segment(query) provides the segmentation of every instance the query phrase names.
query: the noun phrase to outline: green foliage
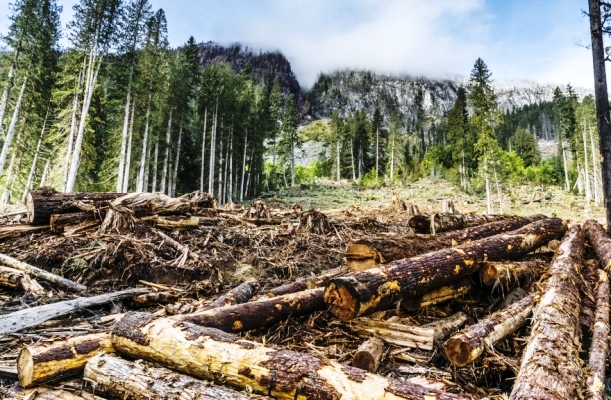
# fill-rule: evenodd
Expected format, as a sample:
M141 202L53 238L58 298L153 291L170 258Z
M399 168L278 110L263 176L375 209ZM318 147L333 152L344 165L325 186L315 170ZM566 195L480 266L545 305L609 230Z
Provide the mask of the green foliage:
M536 137L525 129L519 127L515 134L513 142L516 144L512 147L516 150L515 151L522 159L526 167L538 164L541 158L537 146Z

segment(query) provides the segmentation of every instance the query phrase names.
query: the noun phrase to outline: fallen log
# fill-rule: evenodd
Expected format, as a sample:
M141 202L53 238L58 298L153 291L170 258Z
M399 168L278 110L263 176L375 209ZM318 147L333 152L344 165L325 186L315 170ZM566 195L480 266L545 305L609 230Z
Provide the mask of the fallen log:
M487 262L482 265L480 269L480 279L482 283L487 286L492 286L500 282L506 285L517 281L521 278L527 277L533 279L540 277L543 273L548 268L549 264L542 260L529 260L531 261L497 262Z
M333 399L348 398L356 400L383 399L423 399L428 397L440 399L455 399L459 396L418 385L386 378L329 360L322 360L309 355L287 350L277 350L249 341L241 340L237 337L218 330L141 313L128 313L112 330L112 342L117 352L162 363L169 367L203 379L222 380L224 384L240 389L251 388L253 392L279 399Z
M546 217L542 215L534 215L527 217L520 217L488 223L463 229L458 231L447 232L436 236L426 235L417 235L389 238L374 238L362 239L350 244L346 251L347 264L353 272L367 269L376 265L411 257L432 251L456 246L463 243L484 238L518 229L528 224Z
M10 288L20 288L37 296L41 296L45 293L44 289L35 279L31 279L29 275L22 271L11 268L0 266L0 286Z
M410 218L408 222L409 226L417 233L435 234L447 231L451 231L498 221L502 221L521 218L522 217L507 215L488 215L472 214L458 215L447 213L437 213L432 215L428 214L415 215Z
M598 259L600 260L602 268L606 271L609 272L611 268L611 240L602 226L595 220L589 220L584 223L584 228L587 238L594 249Z
M434 340L438 342L444 339L452 333L457 330L469 321L469 317L463 312L459 312L454 314L449 317L434 321L430 323L421 326L421 328L434 330Z
M38 278L54 284L63 289L78 292L86 291L87 287L39 268L33 266L9 256L0 253L0 264L22 271L35 278Z
M59 233L64 233L65 228L68 226L72 226L81 224L87 222L98 221L99 224L105 213L99 213L96 217L96 213L89 211L82 211L78 212L59 214L52 214L50 217L50 227L52 232Z
M152 220L153 224L158 228L174 230L175 229L193 229L199 227L200 221L198 217L192 216L155 216Z
M166 368L144 364L140 361L129 361L112 354L101 354L92 358L86 365L84 372L84 379L91 383L96 393L113 396L113 398L142 400L149 399L190 399L213 400L247 400L252 399L261 400L270 398L252 394L242 393L226 387L197 379L187 375L177 373Z
M354 355L352 364L353 366L364 370L371 373L375 373L377 371L384 352L384 346L383 341L376 337L372 337L361 344Z
M405 325L400 323L389 322L381 320L375 320L367 318L359 318L350 321L348 326L352 329L356 330L359 336L364 337L376 336L387 343L403 347L407 347L425 350L432 350L435 337L435 329L422 327Z
M574 225L565 237L558 250L556 259L552 263L543 295L533 317L530 337L524 352L519 371L510 396L510 400L527 399L581 399L583 376L579 355L581 348L580 338L581 332L579 321L581 303L579 286L582 286L581 268L584 249L584 236L580 226Z
M303 291L308 289L308 279L300 279L296 281L285 284L271 289L266 292L267 297L273 297Z
M331 313L342 320L346 320L367 314L379 309L391 308L399 299L415 297L448 284L476 272L483 261L519 258L563 234L567 229L563 221L556 217L535 222L510 233L498 235L461 245L455 248L440 250L404 260L399 260L364 271L353 273L333 279L326 287L324 295L325 303L329 305Z
M325 304L323 300L323 293L324 289L320 288L250 302L200 311L190 314L172 317L176 320L189 322L208 327L216 328L226 332L240 332L255 329L287 318L291 316L295 317L310 314L316 311L324 310Z
M606 377L605 372L606 362L609 352L608 346L609 326L609 314L610 310L609 301L609 280L607 272L599 270L599 278L595 296L596 300L596 310L592 332L592 343L590 348L588 365L589 369L586 385L587 393L586 399L601 400L605 399L605 387Z
M11 225L0 226L0 240L8 238L13 238L35 233L43 232L49 229L49 227L44 225L38 226L33 226L29 224L17 224Z
M105 400L101 398L84 392L78 394L65 390L52 388L42 386L44 387L39 387L30 389L16 388L14 387L8 390L8 397L4 398L4 400Z
M221 307L230 306L247 302L255 295L259 288L259 282L253 278L245 281L211 303L206 309L209 309Z
M81 297L74 299L25 309L8 314L0 316L0 335L4 335L16 332L29 327L35 326L45 321L85 308L102 305L117 300L125 299L130 297L148 292L147 288L135 288L122 291L104 294L91 297Z
M73 337L65 340L48 343L41 342L23 347L19 353L17 364L19 382L24 389L82 373L88 360L102 352L114 352L110 338L110 334L106 332Z
M89 193L85 192L79 193L61 193L50 187L43 187L28 193L26 200L26 206L28 213L28 220L31 225L49 224L52 214L61 214L82 211L83 205L88 205L97 208L104 206L123 195L125 193Z
M468 365L474 361L483 353L486 348L491 348L497 342L503 339L520 328L531 314L534 306L536 295L534 293L504 309L498 311L461 332L452 335L444 345L444 351L447 358L452 364L462 367Z
M418 297L405 298L401 300L401 306L409 311L415 311L424 308L433 306L444 302L462 297L472 292L477 287L470 278L462 278L446 286L433 290Z
M174 302L178 300L180 296L178 292L172 291L157 291L155 292L151 292L133 297L131 300L131 305L138 307L148 307L155 306L163 304L168 304Z

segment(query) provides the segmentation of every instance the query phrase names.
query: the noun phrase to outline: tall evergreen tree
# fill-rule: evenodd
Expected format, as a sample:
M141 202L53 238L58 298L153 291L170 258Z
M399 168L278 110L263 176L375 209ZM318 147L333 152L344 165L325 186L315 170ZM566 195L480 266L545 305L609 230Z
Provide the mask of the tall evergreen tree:
M290 164L291 186L295 186L295 149L301 145L301 142L297 133L298 124L298 120L294 95L292 93L286 100L282 124L282 135L280 143L281 152L280 153L284 159L288 158Z

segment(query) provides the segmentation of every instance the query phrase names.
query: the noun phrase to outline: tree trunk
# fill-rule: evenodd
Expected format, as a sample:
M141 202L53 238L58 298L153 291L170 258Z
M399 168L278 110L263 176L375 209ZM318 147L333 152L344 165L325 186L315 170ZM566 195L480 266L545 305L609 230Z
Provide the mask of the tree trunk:
M144 133L142 139L142 150L139 169L136 185L136 192L140 193L144 191L145 185L144 185L146 162L148 139L149 130L151 115L151 109L153 86L152 80L149 86L147 103L147 107L145 121L145 126Z
M514 384L510 399L581 399L583 380L583 374L579 357L581 349L581 331L579 320L581 306L580 291L580 282L584 281L580 273L584 251L584 235L579 225L573 225L561 244L556 257L549 270L550 277L546 284L544 294L533 316L531 334L521 362L519 373Z
M353 181L356 181L356 173L354 155L354 150L353 141L351 138L350 143L351 156L352 168L352 173Z
M522 224L520 227L527 223L533 222L546 217L542 215L536 215L525 217L506 215L500 214L496 215L492 214L486 215L459 215L448 213L438 213L431 215L424 214L412 216L409 220L409 225L415 232L427 234L438 233L449 231L462 229L500 221L517 221ZM507 222L507 228L501 228L506 225L490 226L494 231L498 228L511 230L513 225ZM473 232L469 231L469 236L478 231L474 230Z
M401 306L410 311L415 311L424 308L433 306L444 302L462 297L472 292L477 287L470 278L462 278L450 284L428 292L421 296L405 298L401 301Z
M204 190L204 179L205 167L204 169L205 163L205 148L206 142L207 120L207 106L205 109L204 122L204 126L202 134L202 144L201 159L200 182L200 191L203 192Z
M226 198L228 203L233 203L233 175L234 171L233 166L233 129L232 129L229 140L230 140L228 151L228 171L226 171L226 177L228 174L228 180L226 180L227 184L227 194Z
M86 192L76 193L60 193L49 187L43 187L29 193L26 200L26 206L28 213L28 222L31 224L49 224L50 220L52 214L58 214L75 212L80 211L79 205L87 204L95 207L99 207L108 203L124 195L124 193L90 193Z
M296 133L292 133L291 136L291 143L290 141L291 149L291 166L290 164L291 170L291 186L292 188L295 184L295 140L294 135L295 137Z
M183 128L181 124L179 131L178 141L177 143L176 156L175 160L173 173L172 184L170 190L171 196L174 197L176 196L176 187L178 175L181 148L182 136Z
M469 319L466 314L461 311L446 318L437 320L432 322L428 324L422 325L421 328L434 330L434 341L439 342L458 329L466 323Z
M590 182L589 166L587 150L586 131L586 123L584 117L583 124L583 135L582 133L583 141L584 154L585 182L585 196L586 202L588 206L592 198L592 194Z
M101 398L84 392L79 395L66 390L56 389L42 386L44 387L40 387L29 389L25 389L16 387L12 387L8 392L9 397L4 400L81 400L105 400Z
M374 237L367 239L362 239L350 244L346 252L346 261L352 272L356 272L368 269L378 264L382 264L404 258L409 258L435 250L440 250L447 247L454 247L460 244L514 230L541 219L546 218L542 215L534 215L527 217L517 217L474 226L456 231L446 232L436 236L422 235L407 235L403 237L393 238Z
M50 163L49 159L48 161L47 159L43 172L40 183L40 187L41 187L45 186L46 182L46 177L47 179Z
M153 163L153 172L152 185L151 192L156 192L157 186L157 179L158 161L159 145L159 141L156 137L155 142L154 158Z
M441 250L408 259L399 260L364 271L349 274L333 280L326 288L324 297L327 304L331 306L331 312L342 320L346 320L373 312L378 309L391 308L399 299L418 296L469 275L476 271L484 260L497 260L518 258L557 238L566 231L566 225L558 217L535 222L513 232L475 241L450 249Z
M216 137L217 124L218 108L218 98L217 100L216 107L213 122L210 145L209 175L208 188L208 193L214 196L214 177L215 159Z
M257 280L253 278L246 281L235 287L222 296L213 301L206 309L208 309L231 306L244 303L250 300L257 292L259 288L259 284Z
M0 178L3 174L5 165L9 149L12 143L12 141L19 116L21 106L27 83L28 78L25 76L22 86L13 114L10 125L5 138L2 150L0 153Z
M384 342L378 338L374 337L362 343L358 348L354 356L352 363L353 366L364 370L371 373L375 373L377 371L384 352Z
M608 335L609 337L609 314L610 310L609 301L609 280L607 272L598 269L599 278L595 296L596 300L596 310L592 332L592 344L590 348L587 381L586 385L587 393L587 399L598 400L605 400L605 387L606 377L605 372L606 362L609 352Z
M21 51L17 48L14 52L13 60L9 69L6 84L3 90L0 100L0 137L4 137L4 133L3 124L4 118L6 111L11 90L13 86L13 82L15 74L16 69L16 65Z
M595 204L600 205L599 184L599 180L597 166L597 159L600 159L597 154L595 147L593 135L592 130L590 125L589 127L589 132L591 148L592 170L593 180L592 178Z
M246 163L247 147L248 141L247 143L248 131L246 131L245 135L244 144L243 159L241 172L240 189L239 201L242 202L244 198L244 187Z
M109 353L114 352L111 342L109 333L105 332L72 337L68 339L49 343L41 342L23 347L19 353L17 364L18 375L20 384L25 388L37 386L43 383L49 382L80 374L82 373L88 360L100 353Z
M487 286L492 286L500 282L507 286L515 282L524 277L530 277L531 281L539 278L547 269L549 264L542 260L532 260L528 261L506 262L487 262L482 265L479 271L481 283Z
M133 131L134 122L135 106L135 96L134 98L134 102L132 106L132 110L128 135L128 139L126 159L125 167L124 171L124 175L122 178L122 190L125 194L129 189L129 181L131 166L132 151Z
M51 283L65 290L76 292L82 292L87 290L86 287L77 283L26 263L4 254L0 254L0 264L26 273L34 277Z
M51 231L59 234L64 233L66 227L77 225L97 219L100 224L105 215L100 214L97 216L92 212L82 211L80 212L69 213L63 214L52 214L50 220L50 225Z
M340 149L340 144L341 144L340 140L337 140L336 147L336 169L337 167L336 174L336 181L340 182L341 178L341 168Z
M37 162L38 160L46 126L49 114L49 109L48 109L44 120L41 132L32 163L28 177L28 179L24 191L21 202L25 203L27 195L31 189L33 184L34 175L36 170Z
M224 400L264 400L269 398L248 393L242 393L226 387L197 379L188 375L180 374L166 368L145 364L140 361L128 361L111 354L101 354L88 361L84 372L84 377L87 381L92 382L96 392L121 399L136 399L140 400L157 399L177 399Z
M169 367L203 379L218 379L221 375L224 383L240 389L251 388L254 392L280 399L292 400L297 398L326 399L350 398L356 400L373 399L423 399L427 395L443 400L460 397L422 386L369 374L357 368L346 366L330 360L322 360L305 354L287 350L275 350L256 343L243 341L237 337L212 328L198 326L185 322L178 324L172 319L156 317L141 313L128 313L112 330L112 344L118 352L163 363Z
M223 177L223 138L221 135L219 154L220 158L219 159L218 178L218 181L217 196L221 205L225 204L224 200L223 187L224 187L223 182L224 184Z
M132 63L130 71L125 106L124 119L121 138L121 145L119 157L119 163L117 175L117 180L116 191L119 192L123 189L123 181L125 173L125 163L126 159L127 145L129 125L129 120L131 100L131 89L133 76L133 72L134 68Z
M285 284L269 290L266 293L267 296L272 297L288 294L300 292L308 289L309 288L307 279L301 279L296 281Z
M23 329L38 325L50 319L65 315L81 309L102 305L110 302L127 298L148 292L147 288L138 288L109 293L91 297L82 297L70 300L33 307L0 316L0 334L4 335L17 332Z
M603 198L606 212L607 228L607 232L611 232L611 121L609 120L610 110L608 99L606 72L605 62L606 56L603 40L603 33L601 19L601 4L600 0L588 0L589 10L592 50L597 122L599 137L599 147L602 160L601 164L603 187Z
M324 309L323 288L304 291L225 307L200 311L176 317L179 321L187 321L200 325L218 329L228 332L239 332L251 330L283 320L291 316L295 317L310 314Z
M144 176L143 189L144 192L150 192L149 187L150 187L149 182L150 170L152 166L151 161L150 163L151 157L152 146L150 144L147 144L147 149L146 160ZM149 137L149 142L152 141L151 137L152 133Z
M504 309L499 310L476 324L469 327L463 331L453 335L444 345L444 352L449 361L458 366L463 367L475 361L487 348L491 348L497 342L511 334L524 325L527 319L532 313L535 302L536 294L534 293L516 302Z
M351 321L348 326L351 330L355 330L362 337L367 337L374 336L379 338L388 343L401 347L406 347L424 350L433 350L435 330L432 328L426 328L415 326L411 326L400 323L389 322L381 320L376 320L368 318L359 318Z
M584 225L584 229L590 243L594 249L603 269L608 272L611 267L611 240L601 225L595 220L588 220Z
M44 296L45 291L35 279L31 279L29 275L22 271L11 268L0 266L0 286L13 289L19 288L36 296Z
M492 206L491 195L490 181L489 176L487 170L485 173L485 180L486 194L487 214L492 214L493 210Z

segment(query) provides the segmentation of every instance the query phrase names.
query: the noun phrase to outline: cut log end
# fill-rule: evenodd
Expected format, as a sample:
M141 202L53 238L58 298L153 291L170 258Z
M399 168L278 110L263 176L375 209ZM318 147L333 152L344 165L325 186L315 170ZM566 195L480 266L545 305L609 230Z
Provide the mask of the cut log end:
M34 370L34 363L33 358L28 348L24 347L20 352L17 361L18 378L20 383L22 387L26 388L31 386L33 382Z
M470 345L459 339L450 338L444 346L446 356L451 363L457 366L462 367L467 365L471 363L474 358L472 355L472 349Z
M351 293L347 287L343 286L339 286L332 282L325 288L324 297L325 303L331 306L329 311L336 317L344 321L349 320L357 316L357 311L359 308L358 299Z

